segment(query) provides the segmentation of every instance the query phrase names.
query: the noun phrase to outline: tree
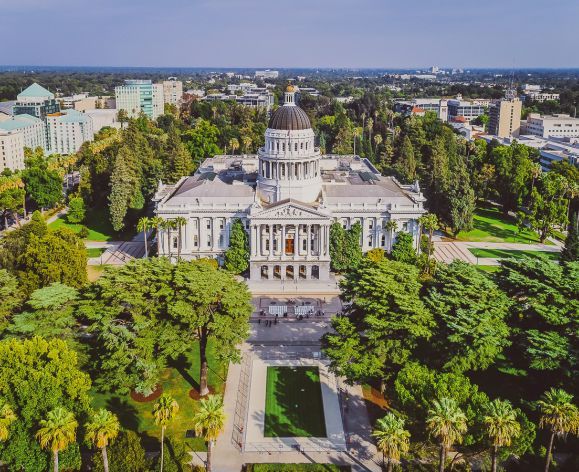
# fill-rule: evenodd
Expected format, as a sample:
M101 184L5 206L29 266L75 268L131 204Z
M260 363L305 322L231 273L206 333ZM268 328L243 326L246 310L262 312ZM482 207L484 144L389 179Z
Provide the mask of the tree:
M416 178L416 167L417 167L415 155L412 143L408 136L404 136L397 159L395 166L405 181L410 182Z
M346 269L348 262L345 256L344 248L346 244L346 232L342 225L338 222L334 222L330 227L330 235L329 250L332 270L339 272Z
M416 267L395 261L385 260L377 263L364 259L357 268L347 273L342 285L342 297L348 307L345 312L346 316L333 318L332 323L335 332L326 334L323 339L323 348L326 355L330 358L332 370L338 375L346 377L349 382L377 380L382 382L389 377L394 375L411 356L419 341L430 337L433 321L431 314L426 310L419 296L421 286L418 280L418 271Z
M0 305L0 332L2 331L5 324L13 313L22 303L23 297L19 289L19 286L17 278L4 269L0 269L0 299L2 302Z
M579 212L576 212L571 219L570 223L568 227L568 232L565 240L565 244L560 256L562 261L569 262L579 261Z
M126 110L124 109L119 109L118 113L117 114L117 119L121 125L121 129L122 129L125 122L126 124L129 120L128 114Z
M548 379L544 374L554 375L562 382L574 377L577 368L572 344L576 331L576 315L579 311L579 300L576 295L579 291L579 265L575 263L559 264L541 259L523 258L519 259L504 259L496 277L499 286L513 301L509 323L512 327L512 347L506 354L506 359L510 359L516 369L527 375L530 372L537 375L532 376L534 387L545 388L554 378Z
M465 164L461 164L458 169L453 169L453 178L449 180L448 201L449 213L448 222L452 230L454 236L456 237L461 230L469 231L473 225L473 218L476 202L474 191L470 183L470 178L464 165Z
M120 430L117 439L108 447L109 455L109 463L111 471L134 472L141 472L149 470L149 465L145 455L145 450L141 444L141 440L136 432L128 430ZM102 457L94 456L92 465L94 472L105 472Z
M84 324L88 325L88 331L96 334L96 355L94 360L95 370L98 375L97 380L104 389L127 393L132 389L145 396L151 395L158 383L160 370L164 368L168 354L175 358L186 349L191 341L184 333L178 331L166 314L169 299L173 297L172 284L173 266L167 258L134 259L123 266L107 271L84 292L77 313L77 318Z
M91 421L86 426L86 437L94 446L101 450L104 470L105 472L109 472L109 464L107 452L107 447L110 441L113 441L118 435L120 428L120 424L116 415L105 409L99 409L92 417Z
M10 426L17 418L11 406L4 399L0 398L0 442L3 442L7 440L10 434Z
M7 218L10 213L20 227L20 222L18 214L23 208L25 214L25 199L26 193L24 189L24 184L20 176L17 175L9 176L0 175L0 210L2 211L4 218L4 227L8 228L8 222Z
M387 458L387 471L391 472L393 469L392 461L399 461L402 453L408 452L409 448L409 443L410 433L404 429L405 421L392 413L388 413L385 417L377 420L376 428L371 434L376 438L378 450L382 452L383 456Z
M143 196L141 192L141 164L139 158L127 143L118 150L110 182L111 191L108 197L109 203L109 211L113 228L116 232L120 230L125 226L125 219L127 212L130 208L142 208Z
M203 436L208 444L207 459L206 468L208 472L212 471L212 455L214 443L225 426L225 414L223 408L223 399L221 395L211 395L206 398L201 399L198 411L194 416L192 420L193 427L197 435Z
M192 159L192 155L188 151L186 147L182 142L177 130L174 126L171 126L167 135L167 140L164 146L165 165L164 180L170 183L176 183L181 177L189 175L194 170L196 166Z
M547 237L551 236L556 226L560 226L564 227L568 222L567 215L567 205L568 201L565 197L567 183L566 179L557 173L548 172L540 176L537 187L533 188L529 208L529 220L532 228L536 230L539 234L540 242L543 243Z
M438 219L436 215L431 213L427 213L419 218L419 223L422 229L427 231L428 237L428 242L427 261L430 262L432 248L433 244L432 242L434 231L438 230L439 226Z
M53 452L53 468L54 472L58 472L59 468L58 456L59 452L67 448L69 444L75 442L76 434L76 429L78 425L73 413L60 406L48 412L46 419L40 421L41 428L37 432L36 436L42 448L49 449Z
M435 317L437 326L430 342L431 348L427 359L429 364L447 370L483 370L492 365L510 343L509 339L510 331L506 322L512 303L500 288L475 266L461 261L455 261L448 265L442 265L427 286L425 304Z
M239 142L237 138L233 138L229 140L229 145L232 150L232 154L235 154L235 152L238 148L239 150Z
M145 253L145 258L148 258L148 249L147 232L149 228L153 226L153 222L151 218L145 216L140 218L137 224L137 231L142 232L143 234Z
M574 397L561 389L552 388L544 393L542 399L537 403L541 412L540 427L548 429L550 434L549 441L546 453L545 472L549 471L553 445L555 437L564 437L569 433L579 435L579 409L572 402Z
M174 223L174 226L177 231L178 242L177 249L177 260L181 260L182 238L182 228L187 225L187 221L185 217L180 216L171 221L175 222Z
M231 226L229 241L229 247L225 253L225 257L224 268L234 274L240 274L246 271L249 266L249 238L240 219L236 219Z
M156 425L161 426L161 454L160 471L163 472L164 450L164 440L165 430L167 426L175 416L179 410L179 406L176 400L167 394L162 394L153 407L153 415Z
M208 365L206 350L208 340L213 337L219 346L218 357L229 360L235 360L239 358L238 344L247 339L249 327L249 317L253 310L250 302L251 297L245 284L237 281L232 275L204 261L180 262L175 268L173 280L174 296L169 307L169 314L178 328L184 332L184 336L194 336L199 340L200 358L200 395L205 397L209 392L207 377Z
M80 330L73 313L78 299L78 290L59 283L54 283L48 286L35 290L31 295L26 305L26 310L13 316L12 322L8 329L9 333L16 336L25 337L41 336L47 339L57 338L66 341L71 348L81 351L76 339Z
M187 130L183 135L183 139L186 147L197 166L200 163L205 159L220 153L221 151L218 145L218 141L220 133L219 128L208 121L204 119L197 119L192 130ZM236 145L239 146L239 141Z
M414 238L410 233L406 232L399 232L397 235L396 240L392 246L391 255L392 259L396 261L401 262L408 264L415 264L417 256L416 251L414 247Z
M80 418L88 412L90 405L89 391L91 387L90 377L79 369L77 354L60 339L45 340L38 337L23 340L11 338L0 341L0 395L12 408L17 417L14 423L10 441L3 448L0 442L0 461L9 464L15 470L48 470L47 455L43 454L34 438L38 428L38 421L54 408L63 408ZM81 459L77 446L69 448L62 458L63 468L71 467Z
M492 443L492 464L491 468L492 472L497 472L497 459L499 447L510 446L514 438L520 435L521 429L520 423L517 420L516 412L509 401L505 400L495 399L490 403L488 412L484 419L487 429L487 434Z
M58 173L47 169L45 163L41 166L24 169L22 176L28 197L34 201L39 208L47 208L52 207L61 200L63 195L62 180Z
M75 224L84 222L86 211L84 201L81 196L76 196L69 199L67 217L68 222Z
M388 231L389 235L388 241L389 247L388 252L391 252L393 247L394 239L394 234L398 228L398 224L397 221L389 219L385 224L385 229Z
M87 253L83 241L73 232L66 228L60 228L47 234L41 238L31 235L25 251L20 258L19 277L25 292L29 293L38 288L57 282L76 288L80 288L87 283L86 267L87 263Z
M447 451L451 448L453 444L458 444L462 442L463 436L467 429L467 420L465 415L459 407L454 399L448 398L443 398L434 401L432 407L429 411L426 423L427 428L432 435L438 439L440 445L439 472L444 472Z
M531 178L532 166L532 162L529 156L528 147L515 142L510 146L505 146L499 145L490 150L492 163L495 167L496 175L496 188L499 194L499 200L503 207L503 212L516 211L526 194L527 182Z

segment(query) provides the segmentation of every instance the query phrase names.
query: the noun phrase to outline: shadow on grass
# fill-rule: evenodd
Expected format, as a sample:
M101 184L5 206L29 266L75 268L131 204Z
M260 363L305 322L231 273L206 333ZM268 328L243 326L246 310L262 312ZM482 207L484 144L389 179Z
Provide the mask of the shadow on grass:
M137 431L139 425L138 412L136 408L128 403L126 399L114 396L106 401L106 407L109 411L113 411L118 417L122 427L130 430Z
M189 372L192 367L190 362L185 355L180 355L179 357L170 363L170 366L176 369L186 382L188 382L190 386L198 391L200 386L199 384Z

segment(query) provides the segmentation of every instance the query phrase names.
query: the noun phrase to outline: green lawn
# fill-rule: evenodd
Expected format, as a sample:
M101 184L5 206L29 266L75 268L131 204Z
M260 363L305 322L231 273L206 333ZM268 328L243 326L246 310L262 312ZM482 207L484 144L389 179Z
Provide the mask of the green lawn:
M351 471L351 466L343 466L332 464L316 464L312 463L290 464L273 463L271 464L264 463L260 464L246 464L246 472L347 472Z
M539 243L539 238L537 234L529 229L526 229L517 235L518 229L514 218L505 215L496 207L489 206L484 208L478 208L475 212L472 230L467 232L463 231L458 234L456 239L462 241L485 242L509 242L524 243L528 244L533 243Z
M273 367L269 366L267 372L265 419L265 437L326 437L325 421L319 373L319 369L315 367Z
M185 438L186 431L192 428L191 420L197 408L198 402L189 397L189 393L192 388L198 388L199 374L199 367L198 344L194 344L189 355L180 359L163 372L161 381L163 388L163 392L169 394L176 399L180 407L176 417L167 427L166 436L175 441L183 441L194 451L206 451L206 446L202 438ZM128 395L124 396L108 393L92 391L93 408L106 408L117 414L123 427L140 433L147 448L155 448L160 436L160 428L155 425L152 413L154 401L144 403L136 402ZM218 393L224 393L227 371L227 364L218 362L215 357L215 346L211 342L208 347L209 375L209 385Z
M477 265L476 268L484 272L491 273L497 272L500 268L502 266L498 265Z
M84 224L89 230L89 236L85 239L92 241L107 241L115 239L123 239L120 234L116 233L113 229L110 222L107 208L100 208L98 209L91 209L87 210L86 217ZM67 222L66 215L64 215L48 225L49 229L57 229L63 227L68 228L77 233L81 230L83 224L72 224Z
M538 258L539 257L551 260L559 260L559 252L539 251L506 250L502 249L491 249L473 248L469 248L469 250L475 257L482 258L493 258L497 259L513 257L516 258L520 258L526 256L534 258Z
M106 250L106 248L88 248L86 249L87 253L87 257L92 258L100 257Z

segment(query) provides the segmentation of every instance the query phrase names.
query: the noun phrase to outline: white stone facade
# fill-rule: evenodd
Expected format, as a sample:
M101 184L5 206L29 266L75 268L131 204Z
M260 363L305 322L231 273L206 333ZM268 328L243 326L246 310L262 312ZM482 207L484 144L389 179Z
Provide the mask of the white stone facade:
M24 169L24 137L22 131L14 130L9 131L0 129L0 173L5 169L16 170Z
M283 107L275 112L266 131L265 144L256 155L230 156L217 156L204 161L194 176L181 178L175 185L167 186L160 184L155 198L157 215L166 219L184 217L187 223L181 230L161 231L158 240L158 254L175 258L178 251L183 259L216 258L221 261L229 243L229 234L234 221L240 218L249 236L250 246L250 280L328 280L330 276L330 226L337 221L347 229L358 222L362 227L361 246L364 252L374 248L390 249L393 237L386 228L389 220L398 222L398 231L410 232L418 245L419 234L418 219L424 212L424 199L417 185L402 185L393 178L381 176L368 160L352 155L321 155L314 143L314 135L306 115L293 103L294 93L290 88Z

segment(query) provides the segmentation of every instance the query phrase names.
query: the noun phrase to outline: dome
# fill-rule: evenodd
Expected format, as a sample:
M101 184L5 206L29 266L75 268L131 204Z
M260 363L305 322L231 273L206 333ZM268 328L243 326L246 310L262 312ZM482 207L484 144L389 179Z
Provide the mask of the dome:
M281 130L303 130L312 128L310 121L304 110L297 106L291 106L285 105L278 108L272 115L267 128Z

